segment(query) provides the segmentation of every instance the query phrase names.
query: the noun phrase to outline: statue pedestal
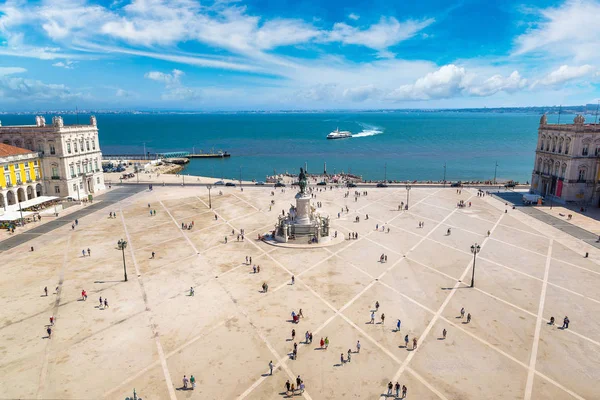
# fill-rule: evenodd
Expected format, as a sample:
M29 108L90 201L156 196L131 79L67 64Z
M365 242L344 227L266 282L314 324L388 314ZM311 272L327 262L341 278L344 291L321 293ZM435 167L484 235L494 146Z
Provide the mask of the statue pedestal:
M294 222L297 225L311 225L310 214L311 210L310 209L310 203L311 195L299 193L295 196L296 200L296 214Z

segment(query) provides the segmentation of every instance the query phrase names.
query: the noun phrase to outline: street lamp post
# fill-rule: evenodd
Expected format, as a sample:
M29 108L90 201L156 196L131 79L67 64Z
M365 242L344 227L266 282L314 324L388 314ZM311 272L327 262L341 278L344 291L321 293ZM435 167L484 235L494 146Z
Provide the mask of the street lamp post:
M498 164L496 161L495 165L495 169L494 176L493 184L496 185L496 177Z
M471 246L471 251L473 255L473 264L472 275L472 279L470 287L473 288L474 286L474 278L475 270L476 256L480 251L481 246L476 243L475 244Z
M443 186L445 189L446 181L446 163L445 162L443 167L444 169Z
M407 198L406 205L405 209L408 210L409 204L409 195L411 188L411 186L410 185L406 185L407 194Z
M212 185L207 185L206 188L208 189L209 193L209 208L212 208L211 199L211 189L213 188Z
M126 282L128 281L126 268L125 253L125 249L127 246L127 241L120 239L118 242L118 247L121 251L122 250L123 259L124 275L124 281Z

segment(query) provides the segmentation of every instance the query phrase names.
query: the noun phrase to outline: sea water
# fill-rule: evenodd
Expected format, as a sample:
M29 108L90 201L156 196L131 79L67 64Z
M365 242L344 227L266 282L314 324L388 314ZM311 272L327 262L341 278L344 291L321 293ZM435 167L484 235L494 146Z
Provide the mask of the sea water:
M394 112L250 113L181 114L97 114L100 145L104 154L143 154L144 146L150 153L175 151L204 152L228 151L232 157L221 159L192 159L184 173L224 178L264 180L267 175L287 172L296 173L306 165L310 173L321 173L326 169L328 173L348 172L362 176L365 180L439 180L443 178L446 164L446 180L486 180L493 179L497 162L497 180L511 179L523 182L530 180L534 159L540 114L526 113L446 112ZM35 123L33 115L6 115L0 116L4 125ZM327 140L325 136L337 128L351 131L354 137L346 139ZM65 124L88 123L89 115L63 115ZM572 121L573 117L562 115L562 122ZM555 122L557 115L549 116L549 122ZM50 123L52 115L46 115L46 121Z

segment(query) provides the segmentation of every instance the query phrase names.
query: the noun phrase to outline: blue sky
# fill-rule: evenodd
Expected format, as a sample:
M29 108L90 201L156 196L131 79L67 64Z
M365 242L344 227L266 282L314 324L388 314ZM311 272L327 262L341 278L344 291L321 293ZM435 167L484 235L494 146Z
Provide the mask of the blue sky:
M110 0L97 2L78 0L10 1L0 2L0 110L19 110L82 108L225 110L431 108L488 107L595 103L599 98L600 71L600 1L586 0L517 2L509 0L418 1L296 0L213 0L205 2L190 0Z

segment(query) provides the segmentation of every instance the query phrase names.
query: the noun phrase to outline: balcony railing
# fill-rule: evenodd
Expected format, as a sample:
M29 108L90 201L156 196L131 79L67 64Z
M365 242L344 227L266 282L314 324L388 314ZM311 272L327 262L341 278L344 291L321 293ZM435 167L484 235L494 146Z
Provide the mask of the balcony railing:
M21 180L17 180L17 185L21 185L23 182Z
M8 188L13 187L13 184L9 182L8 181L7 186Z
M34 181L31 179L26 180L27 183L31 183Z
M59 180L60 178L60 176L51 176L51 179L54 180Z

